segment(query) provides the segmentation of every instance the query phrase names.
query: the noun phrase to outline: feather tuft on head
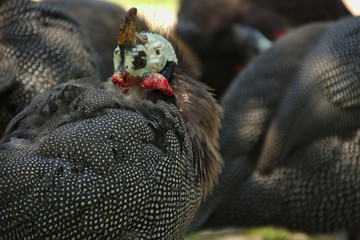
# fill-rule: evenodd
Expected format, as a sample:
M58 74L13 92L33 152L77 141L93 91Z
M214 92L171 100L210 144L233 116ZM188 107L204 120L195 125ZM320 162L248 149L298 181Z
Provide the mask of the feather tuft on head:
M137 9L135 8L131 8L127 13L122 23L119 28L118 37L118 45L121 46L131 46L135 45L136 41L136 21Z

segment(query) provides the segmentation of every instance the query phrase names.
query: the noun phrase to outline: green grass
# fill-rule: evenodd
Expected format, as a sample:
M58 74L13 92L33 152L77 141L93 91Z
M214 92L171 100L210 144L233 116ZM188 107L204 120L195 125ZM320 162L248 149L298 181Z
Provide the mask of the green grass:
M346 239L345 234L321 235L308 236L308 235L301 233L294 233L282 228L268 227L258 227L260 228L238 229L229 229L214 231L203 231L196 233L191 234L187 236L185 240L342 240Z
M243 229L229 229L217 231L205 231L193 234L187 236L186 240L217 240L229 238L234 239L242 237L244 239L255 240L293 240L292 235L289 231L280 228L266 227L261 228Z
M284 229L277 228L271 227L263 227L265 228L261 228L249 229L244 231L244 234L250 236L258 236L264 240L291 240L291 238L292 234L288 231Z

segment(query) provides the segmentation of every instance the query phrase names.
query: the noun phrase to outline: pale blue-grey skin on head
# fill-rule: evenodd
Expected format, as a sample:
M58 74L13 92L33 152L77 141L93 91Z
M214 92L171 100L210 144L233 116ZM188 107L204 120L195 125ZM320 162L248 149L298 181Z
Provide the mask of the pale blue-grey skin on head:
M258 58L237 78L221 101L224 111L224 119L220 133L221 152L226 166L219 178L219 185L215 187L214 192L200 208L195 217L190 229L209 228L231 226L244 226L275 225L312 233L348 230L360 223L360 182L359 175L360 153L359 149L360 95L360 18L351 17L337 22L312 24L291 32Z

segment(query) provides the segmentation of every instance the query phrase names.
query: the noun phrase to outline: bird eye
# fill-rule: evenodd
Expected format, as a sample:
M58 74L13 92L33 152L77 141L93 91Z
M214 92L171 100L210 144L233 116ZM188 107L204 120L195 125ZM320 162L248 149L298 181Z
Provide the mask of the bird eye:
M160 55L161 51L158 49L156 49L156 54L159 55Z
M136 71L136 69L144 68L146 66L147 62L147 56L145 52L144 51L140 51L134 58L134 59L133 63L132 61L133 67Z

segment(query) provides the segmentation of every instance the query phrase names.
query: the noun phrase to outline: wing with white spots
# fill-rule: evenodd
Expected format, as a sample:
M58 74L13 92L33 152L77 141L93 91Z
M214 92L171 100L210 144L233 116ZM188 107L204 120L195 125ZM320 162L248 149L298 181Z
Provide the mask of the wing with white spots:
M76 82L52 90L35 98L30 105L11 122L0 147L0 235L15 239L29 237L29 239L60 238L114 238L131 239L137 237L153 239L181 239L202 196L201 186L193 159L192 145L179 112L174 106L161 101L156 102L140 101L132 105L114 98L103 89Z

